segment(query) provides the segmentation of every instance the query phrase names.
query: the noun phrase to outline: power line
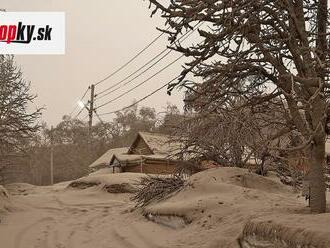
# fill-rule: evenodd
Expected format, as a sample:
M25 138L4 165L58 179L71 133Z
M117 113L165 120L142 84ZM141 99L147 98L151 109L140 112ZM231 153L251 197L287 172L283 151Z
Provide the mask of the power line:
M176 59L166 66L164 67L160 70L145 80L140 83L129 90L125 92L113 99L98 106L96 109L98 109L107 105L115 101L129 93L139 87L152 79L156 76L158 75L165 70L178 61L185 56L183 55L182 55Z
M122 86L129 84L134 80L142 75L158 63L172 52L171 50L165 54L165 56L162 56L165 52L171 48L166 48L156 56L150 60L145 64L137 70L129 75L119 82L117 84L113 85L100 93L100 94L104 93L109 90L120 84L133 76L161 56L162 57L149 67L141 73L129 81ZM120 67L115 71L103 79L95 83L94 86L98 85L112 77L123 69L130 64L150 47L159 39L165 34L163 32L155 38L146 46L128 61ZM108 102L102 104L96 108L89 112L95 112L96 116L97 116L101 122L102 120L98 114L97 115L96 109L103 107L120 98L147 82L165 70L176 62L184 56L184 54L166 66L147 79L142 82L129 90ZM197 23L193 28L193 29L187 32L178 39L179 42L188 38L195 30L197 26L204 24L203 23ZM176 78L168 83L137 102L137 103L152 95L163 88L167 85L175 80ZM82 101L87 94L91 87L90 85L79 101ZM105 94L99 98L104 97L117 90L122 87L118 87L113 91ZM84 108L82 108L75 117L75 118L79 117L82 112L83 112ZM78 109L78 104L70 114L70 116ZM93 94L93 98L97 96ZM169 27L166 29L168 30L171 28Z
M164 32L163 32L155 38L140 51L128 61L123 65L116 70L114 72L107 76L103 79L99 81L94 84L96 86L107 80L112 77L123 69L127 66L137 58L143 53L157 41L166 33ZM171 27L169 26L166 30L166 31L170 30ZM175 22L180 18L176 18L177 19L173 21Z
M107 80L112 77L123 69L130 64L150 47L159 39L165 34L163 32L154 39L145 47L134 56L128 61L112 73L96 83L95 82L95 86L96 86Z
M95 109L94 112L97 117L102 125L105 125L103 120L102 120L100 116Z
M120 81L109 87L97 94L97 99L100 99L110 94L115 91L122 87L118 87L114 90L108 93L104 94L102 93L108 92L106 91L110 90L124 82L133 76L161 56L162 56L162 57L150 66L145 70L129 81L122 85L123 86L127 85L128 84L149 70L153 67L170 54L173 50L169 49L171 48L166 48L142 66L132 73ZM198 23L192 28L194 29L187 32L178 39L178 41L184 41L193 34L194 31L196 30L197 26L200 26L204 23ZM167 51L169 51L163 57L162 55Z
M78 108L77 103L74 108L69 115L71 118L72 116L72 115Z
M104 97L109 95L115 92L124 86L132 82L148 71L162 60L169 55L172 51L172 50L168 52L153 64L133 78L124 84L122 85L120 85L113 90L107 93L102 95L103 96L98 96L96 99L98 100L104 98ZM122 82L126 81L125 80L125 79L121 81L119 81L121 82L114 85L113 86L116 86ZM110 89L109 87L108 90ZM114 87L110 87L112 88Z
M81 100L85 97L90 89L90 86L89 86L81 98Z
M142 98L130 105L115 111L99 114L99 116L103 116L117 113L118 112L125 110L134 106L148 98L164 88L179 78L179 77L180 76L176 77L170 81L159 88L155 90L149 94Z
M78 113L73 119L77 119L83 111L85 108L81 108L81 109Z
M90 87L88 87L86 91L85 91L83 95L80 99L81 102L85 97L90 89ZM76 104L74 109L73 109L69 115L71 118L72 116L72 114L78 109L78 105Z
M115 71L108 76L94 84L96 86L110 78L127 66L132 62L150 47L163 35L164 35L164 32L163 32L154 39L144 48L134 56L127 62ZM113 88L133 76L145 67L147 66L166 52L170 48L166 48L160 53L156 56L150 60L144 65L134 72L119 82L117 84L113 85L100 93L98 94L101 94ZM184 40L192 34L197 26L203 24L203 23L204 22L196 24L193 28L194 29L187 32L179 38L179 41L184 38ZM159 60L142 73L141 72L138 76L123 85L126 85L134 80L150 69L156 64L161 61ZM89 86L80 99L81 102L87 94L91 87ZM78 105L76 105L69 115L71 118L73 114L78 108ZM76 115L75 119L76 118L80 115L83 110L83 109ZM111 93L101 96L103 97L110 94ZM170 26L166 29L169 30ZM188 36L185 38L183 37ZM169 53L165 54L168 55Z
M128 61L123 65L120 67L115 71L103 79L94 84L95 86L100 84L108 79L112 77L123 69L127 66L137 58L150 47L159 39L165 34L163 32L154 39L145 47L134 56ZM86 91L81 98L80 101L84 100L83 99L87 94L90 88L89 86ZM70 116L77 110L78 106L77 104L74 109L71 111ZM83 110L83 109L74 117L76 118L80 115Z
M87 119L89 116L89 114L85 115L81 120L83 121L87 120Z
M107 127L107 126L96 110L94 110L95 115L96 115L99 120L101 124L104 128L104 129L112 131Z

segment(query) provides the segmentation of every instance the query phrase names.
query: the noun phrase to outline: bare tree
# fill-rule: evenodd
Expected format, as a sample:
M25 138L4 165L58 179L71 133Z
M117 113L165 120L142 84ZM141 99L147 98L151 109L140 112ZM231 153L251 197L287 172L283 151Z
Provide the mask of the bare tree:
M160 10L170 29L163 31L169 34L173 49L190 58L181 74L179 82L171 85L169 91L178 85L185 86L195 93L199 98L204 111L215 112L222 107L230 105L233 97L242 96L246 99L241 106L236 106L233 110L248 106L258 107L275 99L281 99L285 107L286 113L286 126L273 135L272 139L294 132L299 136L299 142L294 146L285 149L294 150L304 149L309 169L308 176L310 183L312 212L326 212L326 203L324 169L327 109L328 75L328 56L329 50L327 45L328 27L328 5L327 0L312 1L300 0L219 0L202 1L198 0L184 1L172 1L166 6L163 1L149 0L154 9L153 14ZM205 23L199 30L201 42L187 46L177 42L180 33L187 29L191 29L198 22ZM202 87L195 87L193 82L185 80L189 74L203 79Z
M36 96L29 93L31 84L23 79L21 71L15 65L13 56L0 56L0 155L17 149L24 145L34 132L40 127L36 122L41 114L41 109L37 108L33 111L29 112L28 109L33 102Z
M212 160L223 166L229 166L246 167L248 163L254 159L261 174L265 160L271 158L277 160L279 152L269 150L270 145L283 148L287 146L288 137L286 136L281 139L274 137L279 130L283 129L286 125L285 117L283 114L285 111L283 104L277 100L262 105L257 108L235 108L241 106L243 101L242 97L237 97L227 106L222 106L211 113L203 112L203 107L199 106L197 101L186 101L186 108L196 110L192 113L186 115L184 121L178 125L174 133L174 137L183 145L181 150L182 156L187 155L191 158Z

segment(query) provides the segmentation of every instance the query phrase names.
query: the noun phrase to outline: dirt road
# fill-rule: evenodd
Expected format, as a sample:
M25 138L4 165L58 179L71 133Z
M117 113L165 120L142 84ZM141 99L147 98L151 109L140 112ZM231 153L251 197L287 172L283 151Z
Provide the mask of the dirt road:
M11 187L12 201L15 207L12 212L1 217L0 232L0 243L1 248L117 248L125 247L140 248L174 247L166 241L172 236L176 234L174 230L161 226L147 220L137 213L130 213L131 204L128 195L118 195L103 193L95 189L81 190L71 190L65 189L64 185L53 187L34 187L27 185L21 185ZM181 247L178 243L177 247Z

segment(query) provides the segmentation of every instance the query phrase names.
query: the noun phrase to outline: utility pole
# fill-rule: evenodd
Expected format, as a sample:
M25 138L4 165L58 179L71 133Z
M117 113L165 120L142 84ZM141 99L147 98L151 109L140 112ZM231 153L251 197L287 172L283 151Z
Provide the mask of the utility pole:
M95 85L93 84L90 86L91 92L88 111L89 113L88 133L88 149L90 161L92 158L92 129L93 121L94 107L95 89Z
M53 133L53 126L51 126L50 137L51 148L50 149L50 184L53 185L54 183L54 150Z
M94 105L95 90L95 86L93 83L91 86L91 94L89 104L90 105L88 110L89 112L89 138L91 141L92 127L93 121Z

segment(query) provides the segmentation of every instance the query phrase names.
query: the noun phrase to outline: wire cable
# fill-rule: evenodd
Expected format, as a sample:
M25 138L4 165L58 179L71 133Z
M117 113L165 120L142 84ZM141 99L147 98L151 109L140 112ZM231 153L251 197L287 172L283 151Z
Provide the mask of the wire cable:
M170 81L159 88L155 90L149 94L142 98L130 105L115 111L99 114L99 116L104 116L114 114L118 112L123 111L136 105L141 102L150 97L164 88L179 78L179 77L180 76L176 77Z
M123 65L120 67L115 71L103 79L95 83L95 86L100 84L112 77L123 69L130 64L150 47L157 41L166 33L164 32L163 32L155 38L145 47L134 56L128 61ZM166 31L170 30L171 27L169 26L166 30ZM173 21L176 22L179 18L177 17L176 20Z
M113 90L96 98L98 100L104 98L104 97L109 95L115 92L124 86L132 82L148 71L162 60L169 55L172 51L172 50L168 52L145 70L140 73L136 76L124 84L122 85L120 85ZM116 86L122 82L126 81L125 80L125 79L114 85L113 86ZM108 91L110 89L109 87ZM110 87L112 88L114 87Z
M78 113L73 119L77 119L83 111L85 108L82 108Z
M85 91L83 95L80 99L81 102L85 97L90 89L90 87L88 87L86 91ZM71 118L73 114L78 108L78 105L76 104L74 108L69 115Z
M80 120L85 121L86 121L89 116L89 114L86 115Z
M150 64L161 56L162 56L162 57L150 66L145 70L129 81L122 85L124 86L128 84L139 77L143 74L148 71L166 57L170 54L173 50L167 47L157 55L150 60L142 66L132 73L120 81L100 92L96 95L96 100L99 99L103 98L108 95L122 87L118 87L110 93L102 94L110 90L124 82L128 79L135 75L137 73ZM197 27L203 25L203 22L195 25L192 30L190 30L183 35L178 39L179 42L184 41L189 37L195 32ZM163 57L162 55L167 51L169 51Z
M122 70L127 66L130 64L142 54L157 41L164 35L164 32L163 32L155 38L145 47L134 56L131 59L121 66L116 70L114 72L107 76L103 79L95 83L95 87L96 86L102 83L112 77L116 74Z
M166 66L164 67L160 70L148 78L132 88L125 92L115 98L100 105L95 109L98 109L107 105L117 100L134 90L152 79L168 68L172 65L178 61L185 56L183 55L182 55L176 59Z
M115 71L103 79L99 81L94 84L95 86L100 84L113 76L119 72L131 63L144 52L150 47L159 39L163 36L165 32L163 32L155 38L140 51L128 61L123 65L120 67ZM77 109L78 109L78 105L77 104L71 112L70 113L69 115L72 119L72 116ZM88 87L86 91L80 99L81 102L86 95L87 94L90 87ZM76 116L76 117L80 115L82 111L82 109ZM168 31L170 28L169 26L166 30ZM175 19L178 20L179 18ZM160 54L159 56L161 56Z
M105 125L104 122L99 115L95 109L93 110L95 111L93 111L99 120L102 125Z

